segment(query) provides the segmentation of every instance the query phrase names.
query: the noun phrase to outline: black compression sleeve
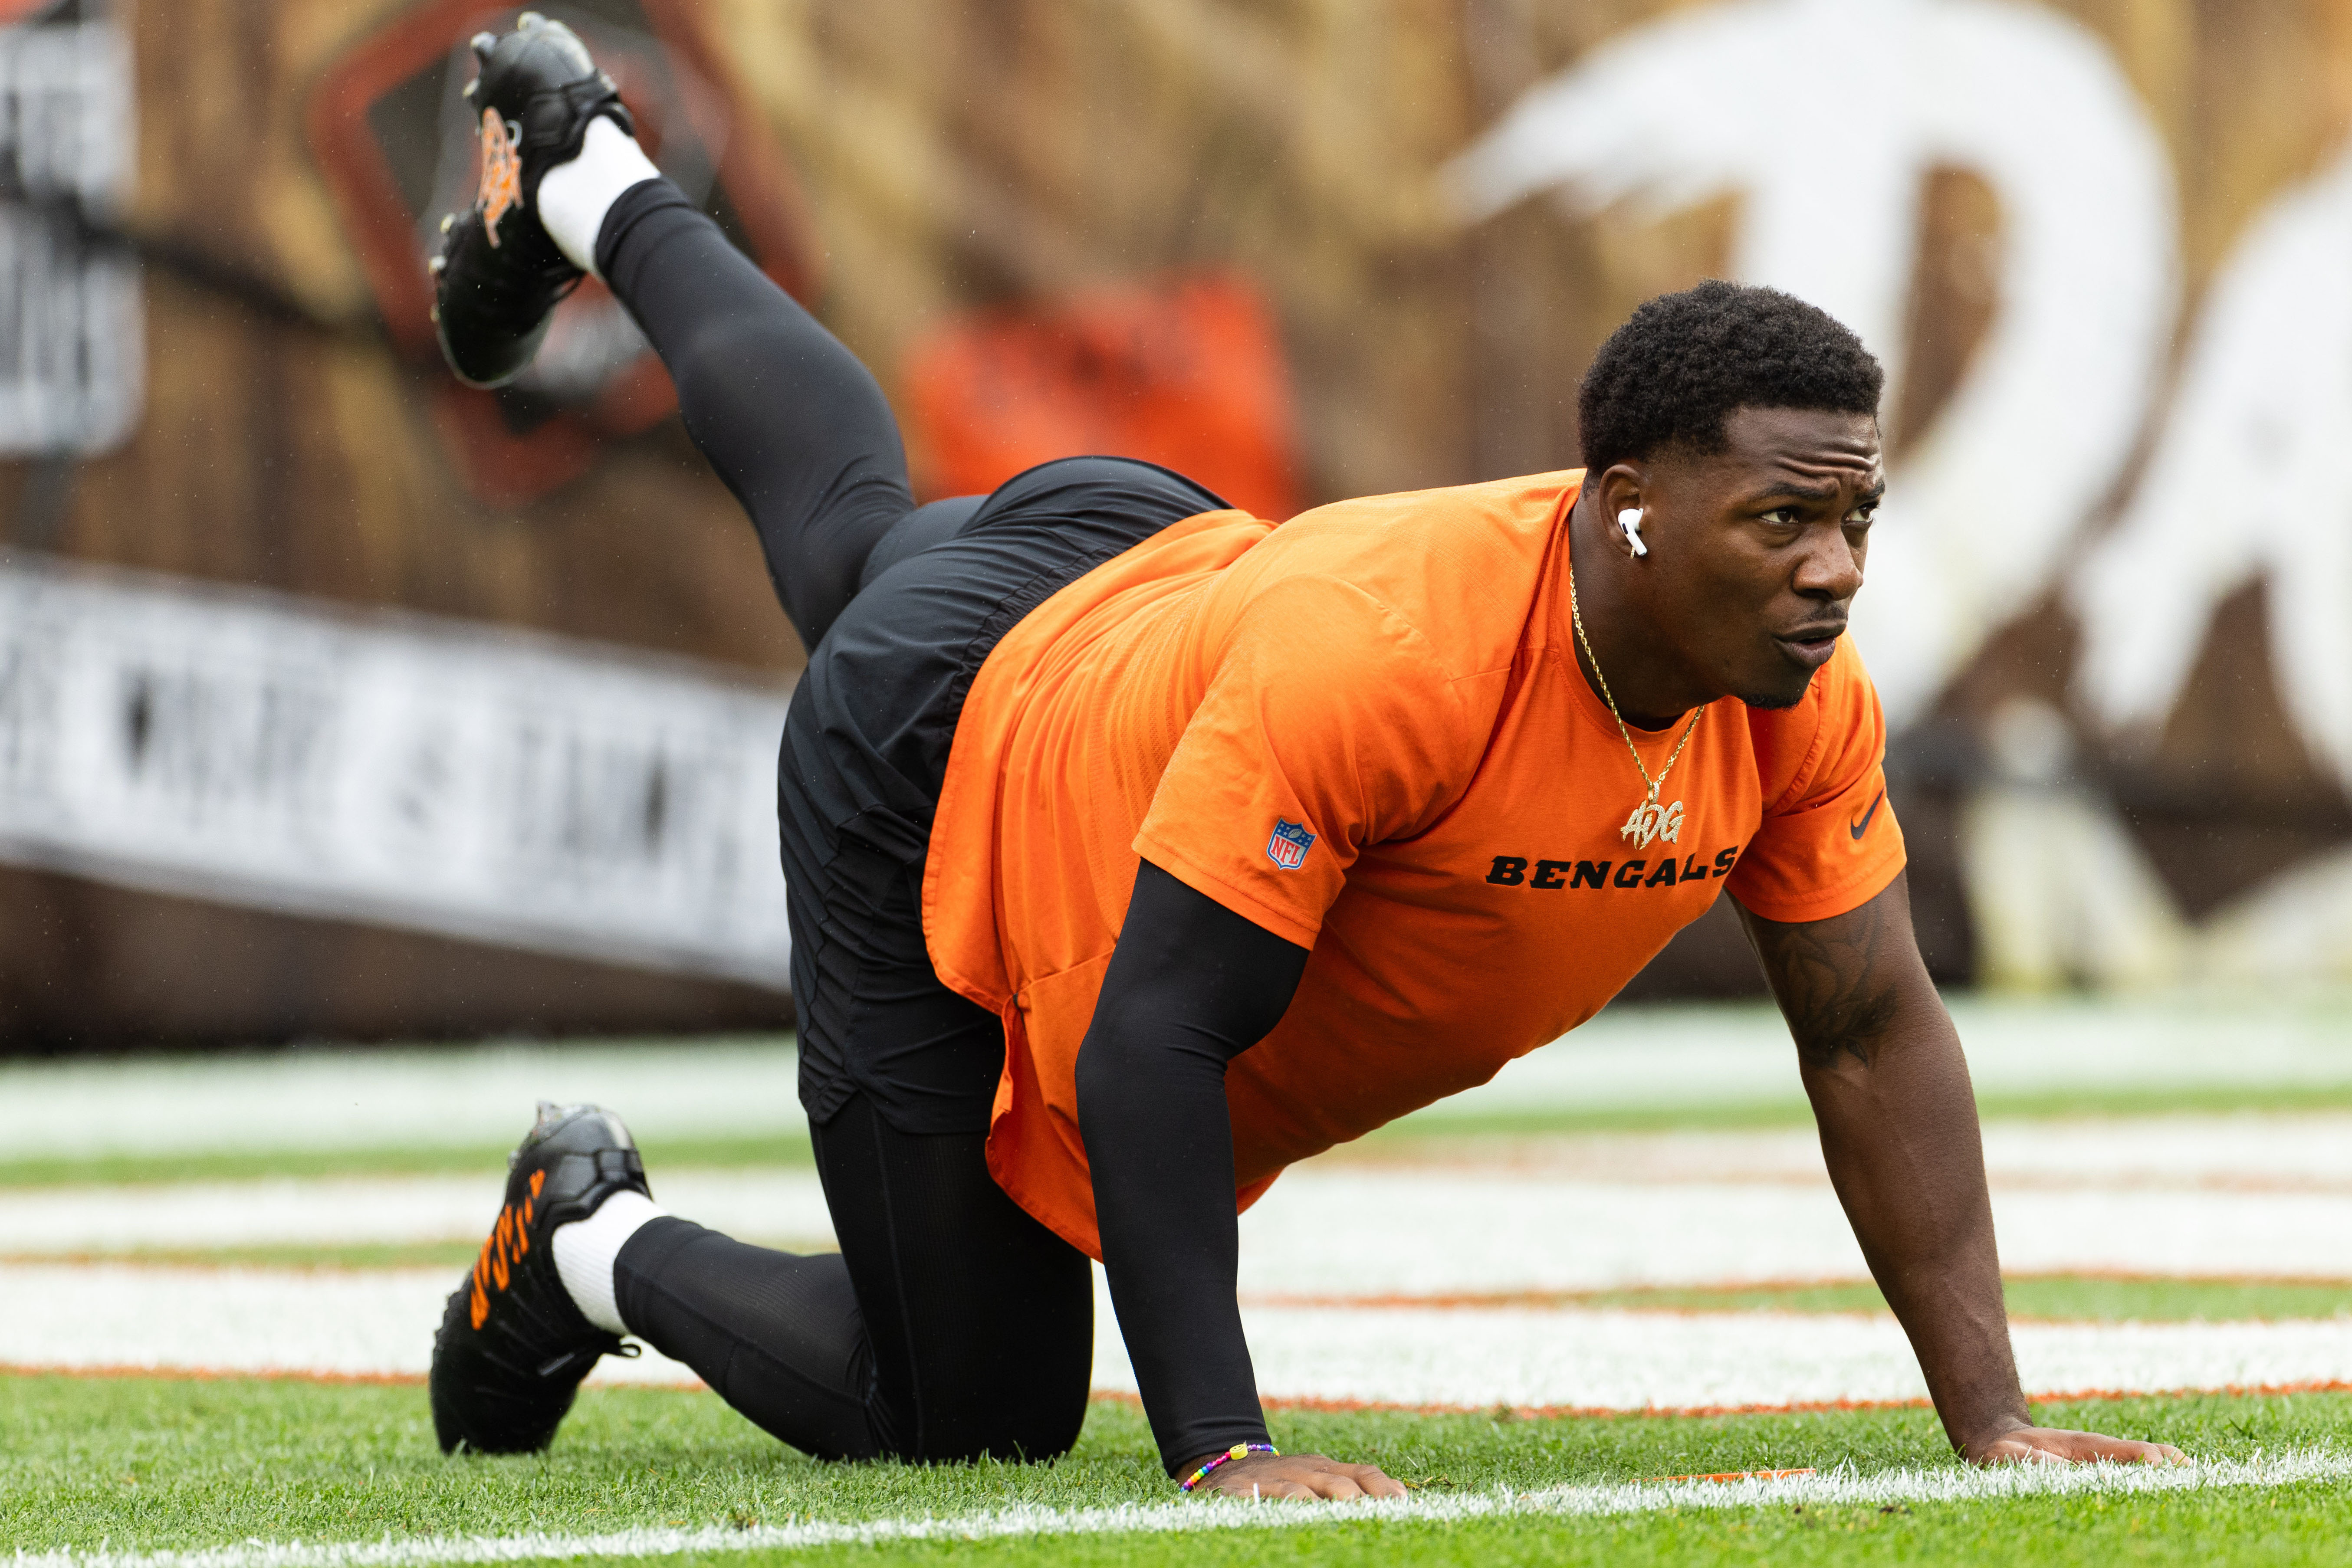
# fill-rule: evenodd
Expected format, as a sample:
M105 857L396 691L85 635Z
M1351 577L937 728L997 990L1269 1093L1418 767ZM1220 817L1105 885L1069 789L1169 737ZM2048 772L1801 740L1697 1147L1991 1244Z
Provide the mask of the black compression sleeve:
M1237 1238L1233 1139L1223 1082L1227 1063L1270 1031L1289 1005L1309 953L1254 924L1148 862L1140 864L1129 909L1076 1063L1076 1092L1109 1288L1153 1431L1168 1472L1239 1442L1264 1442L1267 1437L1236 1301Z

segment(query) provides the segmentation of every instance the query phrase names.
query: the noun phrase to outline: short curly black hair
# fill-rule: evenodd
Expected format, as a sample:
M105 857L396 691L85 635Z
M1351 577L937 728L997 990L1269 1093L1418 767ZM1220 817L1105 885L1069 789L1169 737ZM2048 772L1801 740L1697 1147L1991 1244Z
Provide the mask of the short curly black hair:
M1819 308L1777 289L1716 279L1644 302L1601 345L1581 382L1578 404L1582 457L1588 472L1647 457L1663 446L1678 444L1701 454L1724 450L1727 416L1741 407L1783 407L1876 415L1883 389L1884 370L1853 332Z

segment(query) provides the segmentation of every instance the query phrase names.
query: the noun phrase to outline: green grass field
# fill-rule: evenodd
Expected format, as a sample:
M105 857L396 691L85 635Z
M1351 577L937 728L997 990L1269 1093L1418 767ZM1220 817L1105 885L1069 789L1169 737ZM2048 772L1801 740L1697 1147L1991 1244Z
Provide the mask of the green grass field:
M2041 1407L2042 1421L2174 1442L2203 1463L2189 1472L1974 1472L1953 1458L1929 1410L1906 1407L1702 1417L1275 1410L1279 1443L1380 1463L1414 1490L1402 1506L1356 1509L1180 1500L1158 1467L1139 1410L1114 1398L1096 1403L1077 1450L1052 1466L825 1466L782 1448L705 1393L646 1387L592 1387L545 1457L447 1460L436 1451L420 1385L197 1375L113 1376L0 1371L0 1568L427 1568L427 1564L558 1560L1079 1564L1135 1563L1853 1564L1903 1562L2352 1563L2352 1392L2122 1398ZM7 1069L0 1118L20 1134L0 1155L0 1199L130 1201L184 1183L264 1178L479 1176L488 1207L505 1159L501 1120L443 1131L435 1108L466 1072L494 1078L513 1051L352 1058L355 1099L413 1082L408 1121L330 1145L272 1140L305 1113L275 1101L245 1113L237 1097L320 1064L298 1055L223 1063L215 1084L192 1062ZM1785 1067L1777 1021L1753 1009L1630 1014L1533 1093L1476 1096L1396 1124L1344 1155L1376 1165L1539 1169L1622 1134L1801 1127L1806 1112L1792 1085L1716 1059L1716 1037L1738 1034ZM2092 1118L2213 1111L2321 1113L2352 1109L2351 1002L2315 1014L2253 1009L2210 1082L2209 1019L2053 1007L2049 1047L2028 1030L1990 1056L1979 1087L1988 1114L2045 1119L2058 1138ZM2010 1312L2022 1322L2293 1322L2352 1318L2352 1279L2263 1278L2252 1265L2230 1278L2022 1272L2007 1281ZM63 1239L12 1246L0 1227L0 1266L105 1260L271 1270L465 1269L475 1239L339 1244L256 1237L231 1244ZM1460 1303L1699 1313L1885 1313L1866 1281L1655 1287L1464 1297ZM786 1119L764 1132L673 1118L645 1132L647 1163L664 1174L806 1167L806 1137ZM110 1128L116 1105L143 1094L155 1125L183 1125L175 1099L208 1092L214 1142L156 1153ZM2133 1050L2114 1067L2053 1087L2037 1075L2053 1053L2092 1051L2126 1023ZM614 1103L655 1070L551 1047L533 1058L556 1077L578 1062L639 1074L608 1092ZM731 1083L739 1058L682 1047L646 1061ZM1718 1471L1815 1470L1816 1475L1757 1486L1640 1483ZM1625 1089L1613 1062L1647 1059L1661 1045L1691 1051ZM2317 1161L2285 1201L2343 1191L2339 1167ZM105 1108L82 1144L47 1130L83 1104ZM2168 1080L2142 1073L2141 1033L2170 1051ZM2295 1046L2271 1067L2231 1075L2274 1036ZM2282 1123L2281 1137L2326 1140L2340 1134Z
M591 1389L546 1457L446 1460L436 1451L421 1387L279 1381L0 1376L0 1552L128 1554L275 1542L372 1542L650 1530L711 1530L746 1543L730 1552L705 1542L683 1556L790 1561L1107 1563L1133 1562L1846 1563L1975 1558L2004 1562L2224 1561L2234 1563L2343 1563L2352 1547L2352 1488L2342 1480L1944 1500L1675 1507L1585 1518L1527 1514L1436 1521L1357 1518L1297 1529L1306 1505L1173 1504L1134 1407L1097 1402L1077 1450L1055 1466L825 1466L781 1448L705 1393ZM1763 1468L1958 1472L1929 1412L1904 1409L1715 1418L1524 1419L1395 1414L1278 1414L1277 1441L1380 1462L1424 1500ZM2124 1400L2042 1409L2041 1418L2170 1441L2208 1460L2318 1448L2352 1455L2352 1395ZM1274 1520L1295 1527L1169 1533L1129 1531L778 1549L750 1544L779 1525L924 1518L950 1521L1017 1507L1063 1511L1125 1505L1222 1511L1244 1526Z

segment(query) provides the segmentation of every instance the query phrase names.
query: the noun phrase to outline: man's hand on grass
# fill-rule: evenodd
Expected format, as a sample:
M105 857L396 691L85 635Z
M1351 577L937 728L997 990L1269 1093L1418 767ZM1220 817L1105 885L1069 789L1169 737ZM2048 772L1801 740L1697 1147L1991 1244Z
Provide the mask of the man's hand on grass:
M1407 1489L1374 1466L1348 1464L1313 1454L1282 1455L1255 1454L1224 1463L1194 1488L1195 1494L1215 1493L1245 1499L1342 1500L1403 1497Z
M2188 1464L2187 1456L2171 1445L2116 1438L2081 1431L2020 1426L1969 1444L1964 1453L1969 1460L1979 1465L2108 1462L2160 1465Z

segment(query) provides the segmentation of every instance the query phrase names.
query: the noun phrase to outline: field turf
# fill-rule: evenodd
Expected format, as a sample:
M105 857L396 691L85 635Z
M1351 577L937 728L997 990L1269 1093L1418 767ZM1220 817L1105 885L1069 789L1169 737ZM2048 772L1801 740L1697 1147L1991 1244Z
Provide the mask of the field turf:
M1249 1528L1298 1519L1304 1509L1277 1504L1227 1529L1180 1534L1129 1530L776 1548L752 1544L780 1525L977 1517L1021 1506L1054 1511L1171 1505L1138 1410L1113 1400L1096 1404L1077 1451L1055 1466L822 1466L780 1448L706 1394L626 1388L589 1389L547 1457L446 1460L434 1448L423 1390L415 1385L23 1375L0 1378L0 1552L126 1555L261 1543L373 1542L650 1531L715 1531L678 1556L740 1563L1855 1563L1901 1561L2343 1563L2352 1534L2352 1488L2340 1479L2139 1492L2104 1488L2055 1495L1671 1507L1579 1517L1524 1513L1437 1521L1354 1518L1313 1528ZM1908 1470L1964 1480L1928 1411L1904 1408L1714 1418L1554 1418L1294 1411L1276 1415L1277 1442L1378 1461L1428 1501L1738 1469ZM2209 1460L2299 1452L2352 1456L2352 1395L2191 1396L2043 1407L2041 1419L2171 1441ZM1181 1504L1244 1515L1246 1504Z
M1954 1460L1929 1410L1906 1406L1722 1417L1275 1410L1281 1444L1381 1463L1414 1493L1387 1509L1178 1501L1131 1402L1098 1400L1076 1451L1053 1466L823 1466L781 1448L706 1393L626 1385L590 1389L546 1457L449 1460L438 1454L417 1383L0 1372L0 1568L424 1568L443 1563L580 1562L1381 1564L2043 1563L2352 1563L2352 1393L2126 1397L2040 1407L2042 1420L2174 1442L2205 1463L2188 1472L1975 1472ZM465 1268L475 1238L327 1244L259 1233L215 1246L133 1227L138 1240L109 1240L107 1202L196 1180L478 1175L488 1204L504 1158L509 1078L615 1103L677 1101L639 1125L650 1162L662 1172L806 1168L807 1139L796 1125L698 1120L747 1071L744 1053L688 1046L647 1054L551 1048L178 1061L0 1069L0 1199L87 1185L100 1200L87 1232L0 1243L0 1268L63 1257L294 1269ZM1970 1036L1987 1113L2052 1119L2052 1137L2076 1135L2084 1118L2196 1112L2327 1113L2352 1109L2351 1002L2339 998L2307 1017L2284 1004L2228 1009L1979 1007ZM1515 1087L1447 1104L1369 1138L1355 1156L1373 1166L1518 1168L1517 1142L1661 1130L1761 1131L1805 1124L1779 1023L1761 1009L1633 1012ZM2190 1246L2179 1268L2243 1271L2208 1279L2022 1272L2007 1282L2014 1316L2074 1323L2345 1320L2352 1281L2263 1276L2334 1264L2304 1248L2210 1264ZM1625 1287L1515 1298L1527 1306L1691 1312L1885 1313L1867 1282ZM2269 1163L2228 1127L2184 1204L2210 1206L2239 1179L2336 1217L2347 1176L2330 1154L2337 1129L2281 1123L2293 1159ZM345 1113L356 1100L371 1108L350 1136L281 1144L278 1133ZM1795 1469L1815 1476L1749 1485L1641 1485L1662 1478ZM199 1145L154 1145L193 1124L217 1134ZM2059 1250L2045 1269L2089 1269L2091 1257ZM502 1107L444 1127L445 1107ZM783 1104L789 1073L760 1057ZM2134 1176L2113 1189L2147 1209Z

